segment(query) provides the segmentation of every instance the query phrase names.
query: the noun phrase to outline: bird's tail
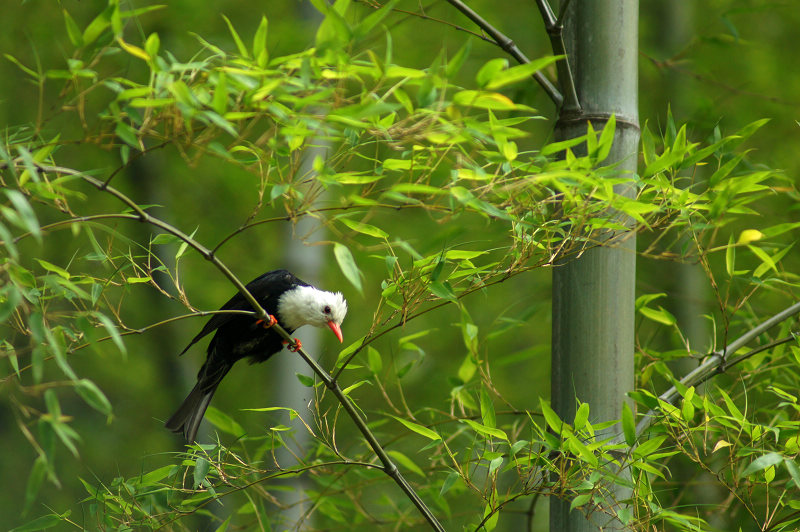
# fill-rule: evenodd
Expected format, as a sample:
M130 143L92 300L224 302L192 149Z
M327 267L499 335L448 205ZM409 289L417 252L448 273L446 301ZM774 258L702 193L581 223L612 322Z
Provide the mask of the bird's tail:
M201 422L219 383L231 367L226 366L218 369L211 375L205 372L205 366L201 371L197 383L174 414L165 423L166 428L177 433L182 432L189 443L195 442L197 433Z

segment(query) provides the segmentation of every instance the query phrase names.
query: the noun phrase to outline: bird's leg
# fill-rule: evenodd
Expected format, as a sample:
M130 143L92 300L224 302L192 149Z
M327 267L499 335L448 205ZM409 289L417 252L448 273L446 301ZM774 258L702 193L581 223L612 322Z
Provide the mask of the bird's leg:
M266 320L257 320L256 323L257 325L260 324L266 329L270 328L276 324L277 323L277 319L272 315L268 314Z
M287 349L293 352L297 352L298 350L302 348L302 344L300 340L298 338L294 338L293 343L289 344L289 342L285 340L281 340L284 345L287 345Z

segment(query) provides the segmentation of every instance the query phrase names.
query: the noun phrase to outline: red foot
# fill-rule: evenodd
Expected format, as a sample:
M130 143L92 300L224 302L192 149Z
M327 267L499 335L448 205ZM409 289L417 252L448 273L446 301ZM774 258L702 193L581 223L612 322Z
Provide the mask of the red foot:
M276 318L273 316L268 314L267 316L267 320L257 320L256 324L260 324L266 329L270 328L276 324L277 322Z
M295 343L287 345L287 349L293 352L296 352L303 347L300 340L294 337L293 342Z

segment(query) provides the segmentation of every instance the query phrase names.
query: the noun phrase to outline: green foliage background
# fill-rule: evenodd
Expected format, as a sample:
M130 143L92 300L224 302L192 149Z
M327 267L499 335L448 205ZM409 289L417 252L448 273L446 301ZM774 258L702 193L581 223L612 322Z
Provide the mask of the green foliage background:
M714 334L692 349L705 354L791 302L798 255L789 247L797 230L779 224L797 222L797 196L793 190L800 161L796 149L799 70L791 68L798 15L790 4L762 7L756 2L720 1L697 7L684 28L660 7L642 4L641 115L652 135L655 150L642 158L642 173L664 147L680 140L682 122L688 139L710 144L764 118L771 119L737 151L752 150L737 171L743 175L769 174L768 187L741 192L742 214L709 220L721 226L689 225L715 251L706 257L715 282L705 280L699 311L714 318ZM426 313L381 337L354 359L353 379L345 371L342 386L369 381L351 392L382 438L424 469L434 462L434 470L416 476L413 464L399 462L409 479L426 486L421 493L443 515L452 512L452 527L477 524L481 517L457 509L471 494L423 451L426 438L383 415L388 412L450 434L443 418L474 416L484 427L498 424L520 441L535 439L522 411L541 412L549 393L549 269L533 268ZM0 503L0 528L11 528L45 513L72 510L71 521L92 523L86 486L124 493L138 476L180 461L181 443L161 425L189 389L202 357L200 348L180 360L175 356L200 326L202 319L180 320L124 338L124 354L112 341L94 342L68 357L73 371L100 387L114 414L88 383L83 395L66 392L59 369L49 364L41 382L51 382L69 426L80 436L74 458L67 445L52 445L60 487L46 478L35 494L28 487L37 454L18 426L36 431L37 414L48 411L48 395L24 376L19 387L9 358L4 356L0 448L2 479L15 488ZM426 208L364 209L366 217L327 217L326 272L314 283L346 292L351 309L344 326L346 341L369 334L381 296L392 284L385 256L405 249L369 234L373 224L427 258L412 268L410 254L397 258L409 274L433 281L435 269L460 270L508 259L507 228L495 221L485 203L459 204L426 191ZM259 181L259 173L213 154L172 143L130 163L111 183L156 215L211 246L238 229L256 209L258 192L266 194L256 220L287 215L283 191ZM95 137L93 126L113 96L107 91L76 99L60 100L71 82L52 75L41 89L9 58L0 64L0 123L7 125L5 143L26 135L17 125L35 123L47 141L59 135L58 165L97 170L101 180L119 165L120 143L111 148L111 130ZM638 338L642 388L658 394L666 388L672 368L663 362L686 354L672 317L687 305L674 269L682 254L695 263L699 256L681 247L673 204L664 204L662 212L642 212L654 229L641 232L639 267L642 317ZM716 439L754 452L765 446L758 424L787 427L774 441L788 457L797 454L796 403L779 393L795 393L797 356L787 351L755 358L742 370L714 381L733 399L709 393L728 408L721 413L690 395L684 405L737 419L729 404L757 404L749 429L733 424L742 441L723 433ZM198 37L234 55L238 47L219 12L224 13L249 47L262 19L250 2L174 3L126 22L125 41L142 49L151 33L182 63L203 58ZM61 8L48 1L6 5L0 49L33 70L63 69L73 51ZM214 400L223 442L234 447L233 431L274 438L272 428L288 422L285 412L242 412L281 404L272 393L274 371L267 365L235 368ZM383 22L391 34L393 64L423 70L452 59L468 37L439 19L470 27L444 2L426 6L427 20L397 12ZM244 281L285 263L280 251L292 237L288 222L277 220L242 232L222 247L219 256ZM116 258L130 284L114 293L124 326L137 329L187 312L179 300L161 295L151 283L129 281L149 274L130 265L148 263L142 249L139 259ZM60 277L59 268L70 271L93 249L83 233L65 228L17 243L20 259L36 276ZM270 25L266 40L271 59L300 52L313 45L320 17L310 5L289 0L263 6ZM231 295L232 287L206 260L190 250L180 255L180 283L194 308L212 310ZM520 16L519 6L476 1L472 4L534 58L550 53L535 8ZM335 171L368 172L377 160L407 160L416 134L413 122L387 132L373 154L344 155ZM707 423L676 419L661 428L686 447L670 444L669 452L685 450L664 467L701 485L708 480L692 470L692 437L699 428L717 435ZM473 37L469 57L450 81L457 89L475 89L477 73L501 51ZM557 163L534 152L550 140L552 120L526 120L527 136L512 140L541 169L559 170ZM147 81L147 62L119 51L105 63L102 75ZM502 88L515 103L536 108L543 118L553 117L552 106L532 82ZM496 525L512 530L536 510L531 522L543 527L544 499L530 498ZM121 212L120 201L83 184L73 188L88 198L81 213ZM349 281L335 259L333 240L347 245L360 269L361 293ZM752 244L772 258L786 250L775 268L743 241L734 260L724 247L752 228L770 237ZM252 516L269 497L226 502L220 521L237 508L236 523L253 525ZM366 61L366 49L386 58L386 32L374 31L346 51ZM62 5L79 28L86 28L105 6L84 2ZM144 244L153 237L152 227L121 219L110 227ZM491 453L503 448L497 437L477 431L463 453ZM356 492L366 497L373 482L395 497L395 486L368 471L357 473ZM750 505L737 506L725 524L757 529L743 508L767 505L756 490ZM422 289L426 309L452 298L451 287L443 283ZM357 454L357 437L347 421L339 418L336 438L343 449ZM336 504L352 510L345 496L317 509L328 522L343 526ZM154 246L170 269L181 244L165 237ZM32 201L41 226L61 219L58 213ZM370 2L353 4L347 19L355 22L374 12ZM328 342L320 353L323 366L333 368L340 351ZM666 482L658 502L665 508L683 503ZM256 440L235 451L263 459L265 451ZM488 191L485 202L507 206L509 199ZM491 138L484 142L500 154L508 139ZM448 482L456 496L450 502L436 496ZM528 267L549 263L548 254L533 255ZM798 490L783 472L787 500ZM748 466L731 459L734 480ZM57 297L50 309L56 316L67 308ZM396 7L417 12L417 2L400 2ZM350 78L343 89L357 93L360 85ZM326 471L316 480L333 482L336 473ZM402 518L419 525L418 517L407 509ZM542 195L543 217L555 216ZM743 206L757 199L756 212L746 212ZM478 274L499 282L491 268ZM398 196L387 198L395 206L408 204ZM187 475L196 474L196 458L191 459ZM19 358L23 371L31 359L24 353ZM191 528L204 519L173 524ZM576 207L574 221L588 214ZM326 397L320 410L334 408ZM93 339L108 335L100 326ZM419 180L441 178L435 171ZM447 249L460 249L446 261Z

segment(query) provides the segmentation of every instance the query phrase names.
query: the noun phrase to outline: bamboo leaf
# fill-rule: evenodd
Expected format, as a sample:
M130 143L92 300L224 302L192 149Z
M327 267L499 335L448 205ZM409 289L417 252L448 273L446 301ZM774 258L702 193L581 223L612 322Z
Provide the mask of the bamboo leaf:
M645 441L638 446L634 450L634 455L640 458L645 457L653 453L659 449L661 445L666 439L666 435L661 435Z
M480 392L480 399L481 415L484 427L496 428L496 416L493 403L486 387L482 386Z
M428 428L411 421L395 416L391 415L389 416L402 424L407 428L418 434L435 441L441 440L441 436L434 431Z
M508 436L503 430L486 426L478 423L469 419L461 419L460 422L464 423L470 426L475 432L488 436L502 439L508 441Z
M388 238L389 234L379 228L372 225L356 221L346 218L342 218L340 221L354 231L373 237L384 239Z
M540 397L540 408L542 409L542 413L548 426L553 430L556 435L561 435L563 428L563 423L559 417L551 407L549 403Z
M247 48L238 33L233 26L231 22L225 15L221 15L225 22L241 56L244 58L249 58L249 54Z
M112 415L112 405L106 396L102 391L95 383L88 379L82 379L76 382L76 391L84 400L87 404L96 410L108 416Z
M574 419L573 426L575 430L580 430L587 424L590 410L589 403L581 403L576 412Z
M633 446L636 440L636 430L634 414L628 402L624 402L622 408L622 427L626 442L629 446Z
M209 406L206 412L205 417L210 423L223 432L230 434L238 438L241 438L247 434L241 425L228 415L222 411L212 406Z
M4 192L13 205L19 215L23 228L27 229L36 240L41 244L41 229L36 215L25 196L17 190L7 188Z
M771 452L757 458L746 467L740 475L740 478L748 477L747 476L764 470L783 461L783 457L777 452Z
M479 78L479 85L489 90L495 90L530 78L534 73L543 69L559 60L563 59L566 56L548 56L537 59L528 63L519 65L494 73L488 72L484 74L490 76L484 87ZM484 68L492 62L490 61Z
M402 466L410 471L419 475L423 477L426 477L425 473L410 459L404 454L398 451L390 450L386 453L393 458Z
M267 46L267 39L268 21L265 15L262 18L258 28L254 36L252 52L258 66L262 68L266 67L269 57Z
M363 293L362 283L361 282L361 273L348 247L338 242L334 244L334 254L338 264L342 272L350 283L357 289L359 293Z
M209 461L202 457L197 457L194 464L194 475L193 473L194 486L197 487L202 486L210 469L210 465Z

